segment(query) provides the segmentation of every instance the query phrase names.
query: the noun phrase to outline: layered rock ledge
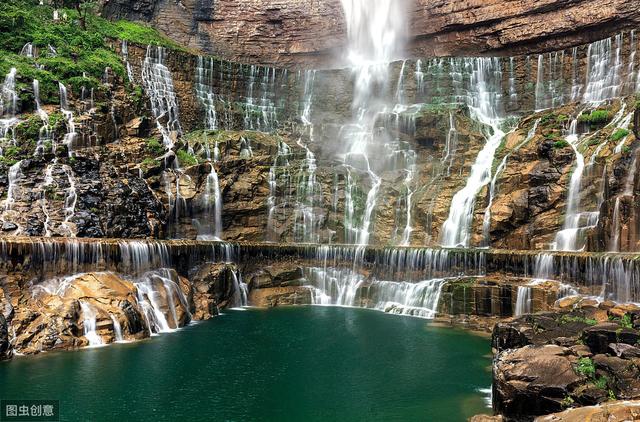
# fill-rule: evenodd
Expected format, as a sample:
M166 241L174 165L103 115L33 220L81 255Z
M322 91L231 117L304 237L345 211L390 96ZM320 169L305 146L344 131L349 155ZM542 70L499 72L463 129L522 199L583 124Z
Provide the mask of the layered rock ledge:
M152 0L131 2L126 0L105 0L103 14L108 17L147 21L185 46L240 62L295 67L317 68L335 64L345 43L346 31L340 0L317 1L313 0L184 0L177 2L166 0ZM512 55L545 52L579 45L612 35L616 31L636 28L640 23L640 10L637 1L613 0L597 5L586 0L537 0L533 2L489 0L417 0L409 3L411 20L408 56Z

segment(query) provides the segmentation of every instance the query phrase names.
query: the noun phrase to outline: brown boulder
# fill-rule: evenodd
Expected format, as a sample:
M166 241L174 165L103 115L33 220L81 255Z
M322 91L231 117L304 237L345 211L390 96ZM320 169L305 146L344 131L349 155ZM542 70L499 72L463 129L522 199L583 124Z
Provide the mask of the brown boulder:
M572 409L557 413L536 418L534 422L582 422L586 421L597 422L630 421L636 421L640 420L640 401L615 401L596 406L591 406Z
M312 303L312 294L310 289L306 287L289 286L287 287L277 287L252 290L249 295L249 302L252 306L263 307L292 306L290 305L308 305Z
M636 330L621 327L617 323L609 322L604 322L585 329L582 335L583 342L590 348L593 353L606 353L610 343L623 343L633 345L637 343L640 338L640 336Z
M519 417L531 415L542 415L560 411L563 407L563 400L568 396L575 385L583 381L583 377L576 374L573 368L573 362L576 358L571 356L569 349L553 345L544 346L526 346L520 349L502 352L498 354L494 362L493 369L494 378L493 385L493 402L495 411L509 417Z
M206 263L195 269L190 277L192 288L191 300L194 319L199 320L207 319L218 314L220 308L239 306L243 304L237 302L240 294L239 290L239 283L236 266L231 264L217 263Z

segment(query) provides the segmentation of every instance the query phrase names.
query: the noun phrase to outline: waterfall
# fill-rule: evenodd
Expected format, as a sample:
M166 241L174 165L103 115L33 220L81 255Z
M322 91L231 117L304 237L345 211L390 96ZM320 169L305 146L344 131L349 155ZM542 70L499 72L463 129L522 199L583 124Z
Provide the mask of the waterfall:
M537 73L535 93L535 110L539 111L545 108L544 105L544 76L544 58L543 54L539 54L537 62Z
M310 283L314 304L374 308L385 312L427 318L432 318L436 315L441 291L445 283L445 279L434 279L422 281L416 283L375 280L368 280L360 274L350 269L326 268L313 267L306 270L306 276Z
M97 313L94 307L88 303L83 301L79 301L80 306L82 311L83 319L84 335L89 342L89 346L92 347L103 345L104 343L101 337L97 334L96 330L97 326Z
M11 68L9 72L6 76L2 87L0 100L0 140L9 140L11 144L15 144L15 137L14 128L20 121L16 118L18 95L16 89L16 76L17 72L16 68ZM2 149L0 146L0 155L2 155Z
M8 178L7 197L4 203L4 210L9 211L11 210L16 198L18 187L18 180L21 176L21 169L22 161L18 161L10 167L8 174Z
M577 133L577 118L571 122L568 134L566 140L572 148L576 156L576 167L571 175L566 211L565 212L565 221L562 230L556 233L555 239L553 245L553 250L570 251L576 251L584 249L586 242L584 235L584 230L594 226L597 222L597 213L590 212L584 213L580 212L580 194L585 164L584 156L579 149L579 137Z
M518 107L518 94L516 86L515 62L515 57L509 57L509 89L510 103L512 107Z
M182 292L173 278L171 271L162 268L161 270L151 271L145 274L135 282L137 300L143 311L143 316L148 327L151 333L158 333L171 332L180 327L180 322L177 311L177 306L181 305L186 313L188 309L187 301ZM176 297L180 303L176 303Z
M214 130L218 129L218 120L216 110L216 96L213 91L214 69L214 59L198 56L195 79L195 88L198 99L205 111L205 129L210 130Z
M218 176L214 164L210 162L211 171L206 179L204 195L202 197L205 219L204 225L201 221L197 221L198 231L198 240L220 240L222 233L222 199ZM213 219L213 224L210 223Z
M37 144L36 149L34 155L42 155L44 152L44 146L46 141L51 141L52 137L51 132L51 128L49 124L49 117L47 113L43 109L41 105L40 92L40 87L38 79L33 79L33 89L36 107L36 111L38 115L42 122L42 126L39 131L39 135Z
M37 56L35 47L34 46L30 41L23 46L21 50L20 55L31 59L35 58Z
M295 188L296 192L294 234L294 240L298 242L313 243L320 243L319 227L321 215L317 215L316 209L323 209L322 187L316 177L317 164L315 155L308 145L315 143L314 128L311 116L315 91L315 84L316 70L306 70L304 78L304 89L300 119L308 138L308 144L300 137L296 143L305 150L305 157L300 166L300 170L296 176Z
M267 241L278 242L280 237L275 225L276 213L279 209L285 210L286 205L290 202L290 183L291 179L289 161L291 154L289 146L283 141L279 140L277 153L269 172L269 176L268 180L270 193L267 199L267 206L268 212L266 236ZM281 181L280 185L280 189L283 193L278 201L278 181Z
M129 61L129 55L128 44L126 40L123 40L121 44L121 52L124 63L126 68L128 81L133 84L134 82L135 84L135 79L132 67Z
M517 291L517 295L516 306L514 316L521 316L525 314L531 313L532 309L532 288L529 286L518 286Z
M490 232L491 210L496 192L497 183L499 176L503 173L506 168L509 157L515 152L516 152L523 146L530 142L535 135L536 131L541 119L539 118L534 123L534 124L523 141L516 146L515 148L505 155L503 159L498 166L492 179L490 184L489 195L489 202L484 214L483 223L483 232L484 246L490 246Z
M179 120L179 111L177 97L175 91L171 71L165 66L165 57L166 53L164 48L159 46L156 47L148 46L144 62L142 68L142 81L150 101L153 114L156 121L156 125L162 136L164 145L168 150L174 147L174 138L172 133L182 134L182 131Z
M622 198L634 198L634 184L637 167L637 154L633 160L628 174L625 180L624 188L621 194L616 196L614 211L612 218L613 222L612 231L608 247L608 251L613 252L620 252L621 250L620 238L621 232L621 213L620 211Z
M67 146L69 158L73 155L74 142L77 140L77 136L73 113L69 107L67 89L65 85L59 82L60 105L61 111L65 118L67 122L67 132L64 138L63 143Z
M615 37L615 51L613 48L613 39L609 38L589 44L587 52L587 69L586 86L583 98L583 102L594 103L598 103L611 98L619 97L621 93L623 80L621 72L623 67L621 55L621 50L623 42L623 34L621 33Z
M475 58L469 63L472 69L470 88L467 97L467 103L470 109L472 117L485 127L487 142L478 155L467 180L465 187L456 193L452 200L448 217L443 226L441 244L446 247L469 246L473 213L477 195L491 180L491 171L495 153L505 134L501 129L502 119L499 115L498 109L501 98L501 67L499 59L493 58Z
M53 175L54 165L57 159L54 159L54 163L50 164L49 163L45 169L45 173L44 182L42 186L41 203L41 208L45 217L44 226L43 228L45 237L50 237L52 233L51 232L51 217L50 215L47 197L47 188L52 187L54 182Z
M214 163L218 158L218 146L216 141L214 152L213 162L209 163L211 168L210 172L206 179L205 190L202 200L204 210L205 222L198 221L198 239L210 239L219 240L222 236L222 198L218 175ZM204 123L206 131L212 131L217 129L218 124L215 106L216 97L213 91L213 79L214 75L213 62L213 58L206 59L199 55L196 68L195 87L198 100L205 110L205 119ZM205 146L207 153L208 159L211 160L210 149L207 139L205 142Z
M273 132L278 125L277 108L273 100L276 95L276 91L277 69L270 67L262 67L251 64L249 71L244 107L245 112L244 117L244 130L256 130L264 132ZM258 85L258 92L256 92L256 85Z
M67 178L68 186L64 201L64 220L61 225L63 227L67 230L69 236L75 237L75 231L71 221L74 217L77 199L75 176L71 167L67 165L63 165L62 167Z
M379 166L384 163L375 162L373 154L380 144L374 132L376 117L386 109L387 100L382 93L389 87L389 64L400 52L405 42L407 28L406 1L388 0L341 0L347 26L348 45L346 58L352 69L355 80L354 94L352 108L354 116L351 122L342 128L340 137L344 154L343 163L347 171L347 184L345 190L345 236L348 242L363 245L369 244L370 232L379 189L382 182ZM368 179L369 186L363 208L359 209L356 217L357 195L366 185L358 185L361 177Z
M112 321L113 325L114 335L116 343L117 342L123 342L125 341L123 335L121 325L117 318L117 317L110 313L110 317Z
M417 60L416 63L415 77L416 81L417 89L417 96L419 96L423 95L425 91L424 78L425 74L422 70L422 60Z
M244 307L248 305L248 286L243 282L240 274L235 272L236 271L231 271L231 273L233 284L233 295L230 301L229 308L240 308Z
M451 174L451 167L453 163L455 157L455 153L458 145L458 132L455 125L455 121L452 113L450 110L449 115L449 129L447 135L446 142L443 155L443 161L446 165L447 169L445 175L448 176Z

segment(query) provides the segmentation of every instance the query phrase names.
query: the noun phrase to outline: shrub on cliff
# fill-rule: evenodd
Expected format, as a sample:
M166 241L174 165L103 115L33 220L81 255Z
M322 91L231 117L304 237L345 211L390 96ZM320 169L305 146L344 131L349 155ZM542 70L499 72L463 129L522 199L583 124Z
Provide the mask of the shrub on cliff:
M587 123L594 126L603 125L611 121L612 115L610 111L606 110L594 110L590 113L585 113L579 116L579 122Z
M60 9L60 21L53 21L54 8L48 5L40 5L38 0L0 1L0 80L15 66L18 74L18 87L23 105L23 110L27 110L33 102L31 87L33 79L39 79L41 99L42 103L58 103L58 82L62 82L74 92L79 92L81 87L98 89L101 85L100 81L107 67L112 73L124 79L126 74L121 58L113 49L109 40L121 39L141 44L154 44L177 48L177 45L150 27L131 22L110 22L92 13L93 8L69 9ZM31 43L37 53L34 57L26 57L20 54L26 43ZM58 2L61 4L75 6L69 2Z

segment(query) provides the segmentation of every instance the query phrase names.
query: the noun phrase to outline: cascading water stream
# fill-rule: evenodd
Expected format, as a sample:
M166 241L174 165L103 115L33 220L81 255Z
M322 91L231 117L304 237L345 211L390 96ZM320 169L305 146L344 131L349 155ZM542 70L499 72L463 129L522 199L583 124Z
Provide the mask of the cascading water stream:
M531 313L532 309L532 288L529 286L518 286L517 291L516 308L515 306L514 316L521 316L525 314Z
M142 68L142 81L151 104L152 112L156 122L156 125L163 138L164 145L168 150L173 148L175 136L182 133L182 131L179 120L179 110L172 77L171 72L165 64L165 59L166 53L163 47L156 47L148 46L144 62Z
M507 154L505 156L498 166L491 181L489 191L489 202L484 214L483 223L483 230L484 246L490 246L490 232L491 210L496 192L497 183L498 179L505 169L506 169L508 160L511 155L532 140L535 134L541 119L537 119L525 138L522 142L517 145L514 149Z
M276 229L276 212L280 209L285 210L287 205L290 201L290 185L291 179L289 159L291 156L291 151L289 146L285 142L280 140L278 143L278 149L273 164L270 169L268 181L270 194L267 200L267 204L268 212L266 237L267 241L275 242L279 240L279 235ZM279 190L283 193L278 195ZM278 184L280 180L280 189Z
M198 240L220 240L222 235L222 198L218 176L213 162L209 162L211 170L206 179L205 190L202 199L204 207L204 214L206 218L204 223L199 221L197 225L199 230Z
M595 42L588 46L587 55L587 73L585 89L583 101L587 103L597 104L611 98L619 97L622 90L623 80L622 75L623 63L621 53L623 41L623 34L621 33L615 37L615 51L613 47L614 40L610 38Z
M8 176L7 197L4 203L4 211L10 211L15 203L19 187L18 185L19 179L22 176L21 171L22 161L18 161L9 168Z
M211 158L211 152L205 132L205 147L211 169L206 179L205 186L205 191L202 199L204 211L204 217L205 221L197 221L199 239L210 239L219 240L222 236L222 210L223 206L218 175L215 167L215 163L218 159L218 145L216 140L214 148L214 154ZM214 75L213 64L213 59L205 59L199 55L196 70L195 86L198 99L205 110L205 119L204 123L206 131L212 131L216 130L218 124L216 110L216 96L213 91L213 79Z
M297 242L312 243L320 243L319 227L321 215L317 215L317 209L322 209L323 202L322 193L322 187L316 177L317 164L315 155L301 137L296 143L305 150L305 157L301 164L299 172L295 177L296 181L295 185L296 191L294 232L294 238ZM309 145L315 142L312 116L316 70L306 70L304 78L304 91L300 119L307 137Z
M485 58L474 58L470 64L472 68L470 90L467 96L467 102L473 118L486 127L487 142L476 158L464 188L457 192L452 199L449 215L443 226L441 244L446 247L468 247L470 242L473 213L477 195L491 180L492 165L494 160L495 153L505 134L501 128L503 120L500 116L499 111L501 96L501 65L499 59Z
M121 325L117 318L117 317L110 313L110 317L112 321L114 333L115 341L120 343L125 341L124 338Z
M7 142L12 145L16 144L14 128L20 121L16 118L18 95L16 89L16 80L17 70L12 67L6 76L2 87L0 101L0 157L2 154Z
M51 128L49 122L49 117L45 110L42 108L40 96L40 85L38 80L34 78L33 83L33 88L34 96L36 107L36 112L38 116L42 122L42 126L39 131L39 136L34 155L38 156L44 154L44 149L45 143L52 140Z
M166 52L164 48L159 46L155 47L149 45L147 49L141 75L146 94L150 100L152 113L156 122L156 126L161 135L167 152L166 157L170 154L175 145L175 140L182 134L182 130L179 119L179 108L171 72L165 64ZM172 169L175 180L173 186L167 170L163 174L163 182L172 216L176 221L186 213L186 201L181 194L181 177L189 177L183 173L176 155L172 162ZM175 197L172 192L172 186L175 187Z
M73 156L74 143L75 143L78 135L76 132L76 127L75 125L73 111L71 111L68 100L68 95L66 85L59 83L60 104L60 108L63 115L64 115L67 122L67 132L62 142L67 146L68 152L69 157Z
M92 347L100 346L104 344L103 339L98 335L96 331L97 325L97 313L94 307L88 303L84 301L79 301L82 312L83 318L84 335L89 342L89 346Z
M621 226L621 203L623 198L633 198L634 192L634 184L637 167L637 153L632 162L629 172L626 177L623 192L616 197L612 219L613 222L612 231L608 247L608 251L613 252L621 252L621 239L620 239L622 227Z
M585 166L585 161L583 153L579 150L580 144L580 139L577 133L577 119L573 119L570 125L568 134L566 140L573 150L576 157L576 166L571 175L565 215L565 221L562 230L556 233L555 239L552 245L552 250L571 251L576 251L583 250L586 244L586 240L584 237L584 231L596 225L598 216L597 213L589 212L580 212L580 194Z
M374 127L379 114L389 109L384 93L389 88L389 64L401 51L405 41L407 28L406 1L388 0L341 0L347 26L348 49L346 57L355 77L354 96L352 106L353 120L341 130L341 138L344 142L344 165L347 170L347 185L345 189L345 235L347 242L362 245L368 244L378 194L382 181L378 171L379 163L373 161L377 138L374 132ZM360 215L356 216L356 198L354 194L364 187L355 185L362 178L367 178L369 186L364 207L358 210Z

